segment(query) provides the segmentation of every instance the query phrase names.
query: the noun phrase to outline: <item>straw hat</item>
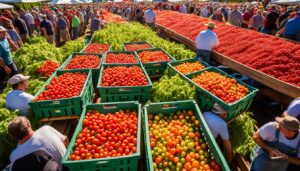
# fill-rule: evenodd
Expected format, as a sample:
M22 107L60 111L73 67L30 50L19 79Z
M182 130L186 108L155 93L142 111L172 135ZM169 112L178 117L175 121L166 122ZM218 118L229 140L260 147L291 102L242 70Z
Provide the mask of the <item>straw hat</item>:
M205 24L204 25L214 29L216 28L216 26L214 22L207 22L209 23Z
M0 32L6 32L7 30L2 26L0 26Z

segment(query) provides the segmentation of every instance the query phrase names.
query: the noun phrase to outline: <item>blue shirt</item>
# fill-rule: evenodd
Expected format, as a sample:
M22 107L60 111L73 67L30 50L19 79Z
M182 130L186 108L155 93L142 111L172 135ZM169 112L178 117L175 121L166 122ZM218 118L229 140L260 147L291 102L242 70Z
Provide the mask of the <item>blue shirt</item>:
M144 14L144 16L146 23L154 23L155 21L156 15L154 11L152 10L146 10Z
M90 27L91 31L96 31L100 29L100 23L102 23L102 21L101 20L97 18L93 18L91 22L91 29Z
M296 17L292 19L288 20L287 25L286 23L284 35L297 35L300 30L300 17L298 17L300 16Z
M58 28L62 30L67 28L67 24L65 20L61 18L59 18L57 22Z
M9 65L13 63L12 57L8 41L5 37L5 39L0 40L0 56L3 60L6 65Z

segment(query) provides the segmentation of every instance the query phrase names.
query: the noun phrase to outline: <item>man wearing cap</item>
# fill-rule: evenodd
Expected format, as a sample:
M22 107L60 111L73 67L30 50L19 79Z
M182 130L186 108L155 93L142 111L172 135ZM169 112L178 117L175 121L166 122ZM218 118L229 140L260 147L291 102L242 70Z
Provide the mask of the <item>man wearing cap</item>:
M205 24L208 28L209 29L200 32L196 38L195 43L196 41L197 54L197 58L200 60L202 60L208 63L210 63L211 54L212 48L213 48L219 45L219 43L218 36L213 31L216 27L215 23L211 22Z
M13 111L17 109L21 110L20 111L23 115L27 115L30 113L30 109L29 102L31 102L32 101L34 97L32 95L25 92L27 90L28 86L28 79L30 78L29 76L25 76L21 74L17 74L15 75L9 79L9 83L10 83L13 89L13 90L8 93L6 97L6 107Z
M104 28L104 23L102 19L101 19L99 14L97 14L96 17L91 20L90 29L92 35L93 33L101 28Z
M144 12L144 19L147 26L148 26L153 30L155 30L155 26L156 14L153 10L153 6L150 6L150 8Z
M61 45L66 44L64 43L70 40L70 35L68 29L67 21L63 18L63 13L59 12L58 15L57 25L59 33L59 45Z
M47 41L48 42L52 44L53 42L54 44L54 28L52 22L47 19L47 15L46 14L42 14L42 16L41 14L42 20L40 24L41 32L42 35L46 37Z
M4 27L0 26L0 90L2 90L6 85L6 81L8 76L11 77L16 74L18 73L17 68L13 61L11 52L8 40L6 36L7 36L7 31Z
M215 103L213 108L212 111L213 112L204 112L203 114L204 118L214 137L214 138L218 138L219 137L222 139L223 145L226 155L227 161L230 162L232 158L232 147L229 139L229 135L227 125L227 123L223 120L227 117L228 113L222 106L216 103Z
M26 42L28 33L28 29L26 23L23 19L22 20L17 12L13 12L13 18L14 16L13 24L16 30L19 34L24 44Z
M300 11L299 11L295 14L297 15L293 18L288 20L285 26L283 31L284 31L283 36L288 39L292 40L296 40L297 38L298 33L299 35L300 29Z
M261 127L258 131L254 133L253 138L257 145L253 150L251 156L252 161L250 171L264 171L268 170L273 171L285 171L290 163L296 165L300 165L300 132L299 134L300 125L299 121L294 117L286 115L286 116L276 118L276 122L270 122Z

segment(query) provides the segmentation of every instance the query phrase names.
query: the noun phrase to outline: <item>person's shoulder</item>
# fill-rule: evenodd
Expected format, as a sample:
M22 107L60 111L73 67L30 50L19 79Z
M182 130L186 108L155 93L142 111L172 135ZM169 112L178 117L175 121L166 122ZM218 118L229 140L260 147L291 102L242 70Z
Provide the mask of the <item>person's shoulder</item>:
M264 125L261 127L268 128L277 128L277 123L275 122L269 122Z

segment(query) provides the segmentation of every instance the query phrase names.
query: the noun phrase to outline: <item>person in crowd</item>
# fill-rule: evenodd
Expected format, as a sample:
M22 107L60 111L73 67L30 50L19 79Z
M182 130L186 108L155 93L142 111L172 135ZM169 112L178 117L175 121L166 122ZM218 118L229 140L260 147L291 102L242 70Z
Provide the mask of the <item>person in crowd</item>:
M135 20L141 23L145 22L143 20L143 11L141 7L137 7L135 11Z
M91 29L90 27L91 33L92 35L93 33L101 28L104 28L104 23L102 19L101 20L99 13L93 20L92 18L91 25Z
M289 14L288 18L284 19L279 25L277 29L278 30L275 35L279 37L284 37L283 34L285 32L285 28L288 21L291 19L295 18L296 14L296 12L293 12L289 13Z
M283 28L278 32L276 33L279 34L283 33L283 37L288 39L296 41L297 40L297 36L300 32L300 12L299 10L296 14L296 16L288 20L284 28Z
M250 171L264 171L268 170L277 171L285 171L290 163L291 164L300 165L300 124L298 120L294 117L287 115L281 117L276 117L275 122L270 122L262 126L258 131L254 133L253 138L257 145L253 150L251 156L251 166Z
M229 135L228 131L227 124L224 119L227 117L228 113L222 106L216 103L215 103L213 108L211 112L204 112L203 115L206 122L213 135L215 139L221 138L225 152L227 161L230 162L232 159L233 154L232 151L232 147L229 139Z
M234 5L234 7L232 11L230 12L229 17L229 23L232 25L236 26L241 27L243 18L242 14L239 10L238 12L238 6L236 5Z
M242 26L242 28L246 28L247 29L249 25L249 22L252 17L251 12L249 8L247 8L245 13L244 13L242 17L243 17L242 22L241 28Z
M80 21L78 17L76 16L78 15L74 15L72 19L72 25L71 23L72 29L72 40L74 40L78 38L80 23Z
M252 17L251 22L252 23L250 28L253 30L257 31L261 31L259 30L261 29L263 25L263 21L264 19L262 15L262 12L261 11L257 11L257 14Z
M16 46L17 50L18 49L23 45L23 43L19 35L16 30L15 30L11 21L12 20L7 20L5 23L7 31L8 34Z
M18 109L24 115L29 115L31 112L29 104L33 99L35 97L30 94L26 93L26 91L28 88L28 81L30 77L31 76L25 76L21 74L16 74L8 80L13 89L13 90L8 93L6 97L6 107L11 110L13 110L13 111Z
M179 12L182 13L187 13L187 8L185 4L182 4L179 9Z
M208 63L210 63L211 54L212 48L220 44L219 43L218 36L213 31L216 27L215 23L211 22L210 22L206 24L204 24L208 27L207 30L201 31L196 38L196 42L197 54L197 58L202 60Z
M10 161L13 167L15 162L29 154L36 152L37 150L41 150L45 152L51 156L58 165L60 171L62 168L61 161L66 151L66 147L67 147L69 143L68 138L53 128L49 126L43 126L35 131L33 131L29 120L24 116L19 116L14 119L9 123L8 128L8 132L11 137L18 141L18 146L14 149L10 155ZM30 165L34 165L34 163L30 163Z
M50 44L54 43L54 28L52 22L47 19L47 15L43 14L41 15L42 19L42 20L40 24L41 34L48 40L46 41L50 43Z
M206 6L202 8L201 11L201 16L206 18L207 16L208 18L208 6L207 8Z
M14 16L13 24L16 30L20 36L22 40L23 43L25 43L27 38L28 32L27 26L24 20L20 18L19 14L17 12L13 12L13 18Z
M153 30L155 30L155 26L156 14L153 10L153 6L150 6L149 9L144 12L144 19L147 26L148 26Z
M9 78L18 73L18 71L16 65L14 64L11 52L9 43L7 37L7 31L4 27L0 26L0 90L2 90L6 85L7 78Z
M211 19L217 21L221 22L225 22L225 18L222 13L221 10L221 8L220 8L216 10L211 17Z
M288 18L290 13L293 12L291 9L286 10L286 8L282 8L282 14L279 16L278 23L280 23L287 18Z
M80 37L82 35L84 35L84 18L83 13L79 10L77 10L76 14L79 20L80 24L78 30L79 28L79 33Z
M228 21L228 17L229 17L228 11L226 5L222 5L224 6L221 8L221 12L223 15L226 23Z
M278 15L276 6L271 6L271 12L267 14L265 21L264 28L263 26L262 33L263 33L271 35L275 35L278 23L279 13Z
M66 21L63 17L63 13L60 12L58 15L57 25L59 34L59 45L63 45L64 44L68 41L70 41L70 35L68 30L68 26Z
M24 16L25 20L27 24L29 36L32 36L34 32L35 28L34 18L31 13L27 12L26 13L23 9L21 12Z

